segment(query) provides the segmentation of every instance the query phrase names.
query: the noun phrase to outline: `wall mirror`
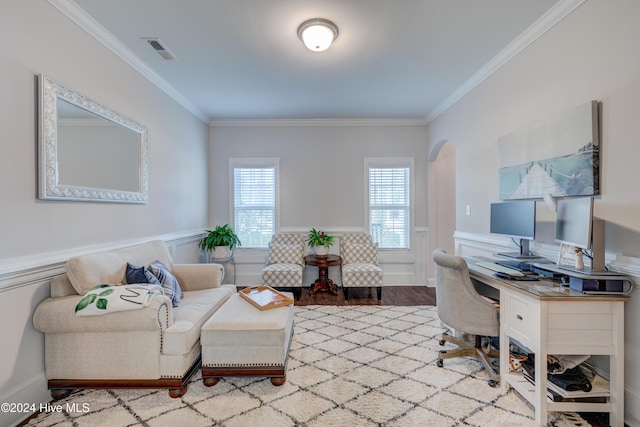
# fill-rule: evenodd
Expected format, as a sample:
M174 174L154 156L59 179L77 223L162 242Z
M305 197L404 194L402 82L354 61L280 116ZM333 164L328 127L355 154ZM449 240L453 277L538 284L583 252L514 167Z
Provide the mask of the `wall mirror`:
M134 203L147 203L148 196L147 129L136 122L40 74L38 78L39 98L39 199Z

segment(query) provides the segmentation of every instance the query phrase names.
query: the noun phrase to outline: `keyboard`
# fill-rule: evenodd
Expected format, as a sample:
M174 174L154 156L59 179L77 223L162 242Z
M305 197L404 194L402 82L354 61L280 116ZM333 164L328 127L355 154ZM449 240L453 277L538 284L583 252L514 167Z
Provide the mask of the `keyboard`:
M510 268L524 272L531 272L533 267L532 263L524 261L500 260L496 260L495 263L505 267Z
M488 269L493 271L507 274L511 276L518 277L524 276L525 274L518 270L500 265L496 263L487 261L479 261L475 263L478 264L477 265Z

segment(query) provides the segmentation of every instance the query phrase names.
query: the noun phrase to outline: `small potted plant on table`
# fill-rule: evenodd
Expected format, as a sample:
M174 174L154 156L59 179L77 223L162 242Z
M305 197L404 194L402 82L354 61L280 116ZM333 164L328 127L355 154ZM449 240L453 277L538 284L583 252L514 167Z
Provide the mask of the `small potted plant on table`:
M222 260L231 258L233 248L237 246L241 246L241 242L232 228L228 224L216 226L213 230L206 230L208 234L201 240L200 245L201 249L211 253L211 258L215 260Z
M316 256L321 257L326 257L328 253L329 248L333 245L334 240L334 236L330 236L323 231L312 228L308 235L308 246L315 248Z

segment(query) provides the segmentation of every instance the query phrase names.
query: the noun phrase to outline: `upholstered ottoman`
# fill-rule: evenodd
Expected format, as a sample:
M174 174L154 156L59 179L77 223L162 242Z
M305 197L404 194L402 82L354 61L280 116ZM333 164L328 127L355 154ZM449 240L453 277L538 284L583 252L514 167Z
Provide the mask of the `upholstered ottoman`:
M204 324L201 330L202 362L202 371L203 383L207 386L214 386L223 376L262 376L271 377L272 384L277 386L286 383L286 368L290 343L293 332L293 305L261 311L236 293Z

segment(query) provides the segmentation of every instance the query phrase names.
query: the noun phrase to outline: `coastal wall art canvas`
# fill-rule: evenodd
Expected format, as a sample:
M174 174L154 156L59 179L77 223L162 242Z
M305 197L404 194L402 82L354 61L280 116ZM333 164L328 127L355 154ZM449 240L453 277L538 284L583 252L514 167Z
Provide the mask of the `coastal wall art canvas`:
M498 139L499 185L500 200L508 200L542 198L546 195L558 197L600 195L599 152L600 154L598 101L591 101L573 109L549 118L541 122L504 136Z

